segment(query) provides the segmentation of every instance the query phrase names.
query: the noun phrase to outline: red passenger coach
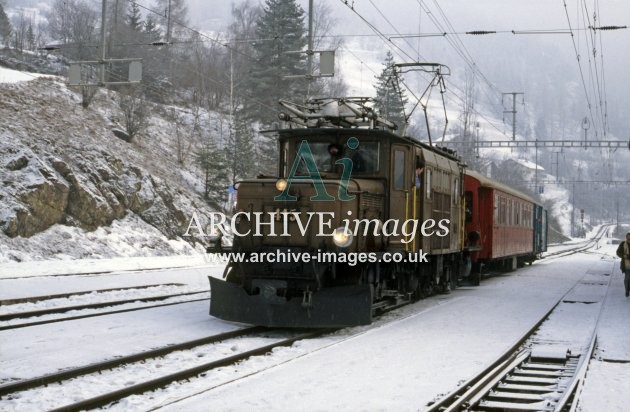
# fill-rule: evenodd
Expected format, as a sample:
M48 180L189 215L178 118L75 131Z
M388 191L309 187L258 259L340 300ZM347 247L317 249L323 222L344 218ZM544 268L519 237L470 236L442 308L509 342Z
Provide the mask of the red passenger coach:
M495 264L511 270L527 262L531 262L536 259L536 252L534 248L534 209L536 205L535 201L530 197L505 185L469 170L465 173L464 186L466 209L465 213L466 249L470 255L473 266L473 279L475 273L479 273L484 265Z

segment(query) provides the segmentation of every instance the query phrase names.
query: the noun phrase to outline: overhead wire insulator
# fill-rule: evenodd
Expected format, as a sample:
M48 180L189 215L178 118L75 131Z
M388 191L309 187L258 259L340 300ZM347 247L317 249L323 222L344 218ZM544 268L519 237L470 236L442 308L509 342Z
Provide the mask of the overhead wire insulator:
M601 26L597 27L591 26L589 27L593 30L616 30L627 29L627 26L616 26L610 25L612 26Z
M466 34L473 35L483 35L492 34L496 34L496 31L477 30L473 30L475 31L470 31L466 32Z

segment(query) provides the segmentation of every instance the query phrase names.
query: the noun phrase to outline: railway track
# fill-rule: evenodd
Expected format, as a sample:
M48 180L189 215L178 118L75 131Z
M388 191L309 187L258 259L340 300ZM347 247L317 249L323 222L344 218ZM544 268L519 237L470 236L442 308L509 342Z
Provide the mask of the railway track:
M163 283L161 284L154 284L135 286L99 289L83 291L79 291L57 294L34 296L20 298L6 299L0 300L0 306L15 305L30 303L35 303L43 301L48 301L56 299L64 299L93 294L104 294L110 292L114 292L145 289L161 287L178 287L185 286L185 284L179 283Z
M181 300L173 302L149 305L136 306L128 308L73 315L73 316L58 317L27 322L17 323L6 323L0 326L0 331L34 326L46 324L87 318L135 311L174 305L207 300L209 300L208 291L197 291L184 293L165 295L150 297L141 297L123 300L73 306L58 308L45 309L34 311L23 312L0 315L0 321L7 322L34 317L52 315L71 311L94 310L103 308L127 305L136 303L161 301L189 296L204 295L206 296L193 299Z
M155 378L153 374L147 373L147 379L138 378L139 382L85 398L77 402L45 409L61 411L76 411L100 407L132 395L155 390L174 382L194 377L217 368L235 364L254 356L263 355L279 347L292 345L296 341L317 337L333 330L290 331L257 327L250 327L155 349L119 358L66 370L38 377L0 385L0 398L9 404L14 400L18 400L23 396L31 399L38 396L32 392L54 390L54 386L58 383L60 388L67 384L71 384L79 379L89 382L93 389L88 392L97 392L103 382L110 384L115 381L111 374L116 372L115 368L124 369L139 364L143 365L151 361L193 350L198 353L204 350L211 351L218 344L237 339L242 343L246 338L273 342L262 344L257 344L248 349L232 355L204 362L205 356L192 356L197 359L184 364L177 362L172 366L173 371ZM54 395L44 395L48 399L54 399ZM204 345L216 345L208 347L204 349ZM85 387L80 393L86 393Z
M203 290L201 291L197 291L164 295L156 296L139 297L135 298L95 303L88 303L79 305L51 308L20 312L14 313L0 314L0 321L7 321L26 318L42 316L52 314L63 313L77 310L96 309L121 305L138 302L152 302L165 300L176 297L196 295L204 293L208 293L208 291Z
M545 253L543 258L557 258L567 256L569 255L586 251L597 245L598 243L610 229L613 225L603 225L592 239L588 239L582 244L563 250L553 252Z
M607 297L612 276L605 274L600 275L608 277L607 282L595 282L584 279L594 275L588 274L562 297L544 316L513 345L480 373L467 381L448 395L428 406L427 412L482 411L562 411L575 410L588 365L597 343L597 329L602 310ZM589 330L582 333L582 344L577 348L561 336L562 332L552 329L552 333L541 333L541 327L554 316L559 316L566 308L562 306L582 303L592 311L594 321ZM585 299L583 291L592 287L594 297ZM598 308L592 308L592 303L600 303ZM544 339L537 338L538 334L545 335Z

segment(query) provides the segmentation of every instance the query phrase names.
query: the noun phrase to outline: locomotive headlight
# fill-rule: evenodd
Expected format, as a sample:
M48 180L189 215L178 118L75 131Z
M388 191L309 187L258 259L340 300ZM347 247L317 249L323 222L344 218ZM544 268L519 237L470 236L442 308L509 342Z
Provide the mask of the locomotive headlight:
M287 185L287 181L285 179L281 178L276 181L275 186L278 191L282 192L286 189Z
M335 229L333 233L333 241L336 246L343 248L347 247L351 245L353 240L353 235L343 227L338 227L340 228Z

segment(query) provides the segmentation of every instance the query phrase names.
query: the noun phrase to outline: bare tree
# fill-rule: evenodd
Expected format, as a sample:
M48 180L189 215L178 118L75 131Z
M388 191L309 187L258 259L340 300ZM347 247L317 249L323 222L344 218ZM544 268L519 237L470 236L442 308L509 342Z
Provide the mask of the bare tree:
M247 82L243 81L249 77L249 71L251 64L251 59L254 54L253 43L256 36L256 24L262 13L262 8L251 0L246 0L237 5L232 4L232 23L229 27L230 45L230 54L227 58L227 63L231 68L232 80L234 91L232 112L242 104L242 99L250 94L245 86Z
M166 117L171 126L171 132L174 144L175 145L176 159L179 164L183 166L186 162L193 146L194 141L193 137L193 133L201 134L201 129L199 125L199 119L196 115L192 127L192 133L190 127L187 126L183 117L173 109L167 112Z
M475 80L474 73L467 71L464 89L465 94L461 104L461 110L459 118L460 121L461 139L463 143L462 151L462 155L469 165L474 165L479 166L476 161L475 134L475 130L477 121L476 102Z
M185 30L183 26L188 26L188 11L186 3L186 0L156 0L155 5L159 11L164 13L164 23L166 38L169 42L175 38L181 38L185 37Z
M11 44L16 51L22 52L26 49L29 49L29 26L30 28L31 36L34 36L32 30L33 22L33 18L25 13L24 9L21 9L19 13L12 18L12 24L13 28Z
M94 40L95 31L98 26L99 19L95 10L91 7L89 2L85 2L77 0L56 0L53 4L48 15L48 31L51 38L60 42L65 45L73 45L63 50L66 57L78 59L84 59L92 56L96 54L96 49L87 46Z
M130 142L131 141L146 128L148 119L149 111L147 107L147 102L144 96L142 89L138 87L134 87L128 92L118 92L117 102L123 114L125 123L124 125Z
M314 34L313 44L315 50L336 50L343 45L343 39L338 37L329 37L338 21L330 6L326 3L322 2L317 2L315 6L313 20L313 36ZM347 87L341 75L337 74L333 77L329 78L320 78L311 85L310 95L343 96L347 94Z
M181 86L191 89L193 104L198 109L203 106L210 110L217 110L223 101L229 88L226 86L226 82L217 81L216 79L226 78L226 72L229 77L229 69L226 65L225 52L218 39L208 45L198 41L198 35L194 34L191 38L193 45L187 52L188 56L187 60L183 65L183 75L180 79Z

